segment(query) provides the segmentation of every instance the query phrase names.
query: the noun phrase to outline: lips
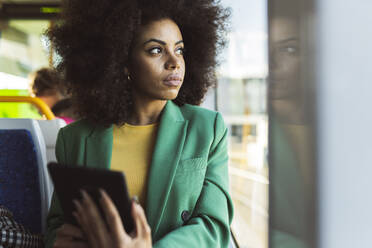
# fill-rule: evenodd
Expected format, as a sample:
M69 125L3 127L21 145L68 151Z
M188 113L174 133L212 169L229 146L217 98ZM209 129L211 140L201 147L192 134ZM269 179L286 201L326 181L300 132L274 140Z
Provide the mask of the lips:
M169 86L176 87L182 84L182 77L180 75L176 74L171 74L167 76L163 81L165 85Z

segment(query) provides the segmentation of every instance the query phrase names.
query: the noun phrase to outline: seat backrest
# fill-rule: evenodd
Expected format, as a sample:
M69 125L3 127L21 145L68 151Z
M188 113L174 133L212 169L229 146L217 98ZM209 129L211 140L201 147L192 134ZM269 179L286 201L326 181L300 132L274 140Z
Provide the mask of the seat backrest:
M53 188L47 171L46 146L44 140L44 138L39 125L37 121L32 119L16 119L0 118L0 130L27 130L31 136L34 146L34 151L36 154L37 168L32 169L37 171L38 176L40 200L41 222L41 230L44 231L45 230L46 218L47 214L50 204ZM29 170L29 163L25 162L24 165L22 162L23 167L19 166L11 173L20 173ZM10 157L5 153L0 156L5 159L1 161L8 161L9 167L10 169L13 162L11 161L16 159L16 157ZM18 156L23 156L24 150L17 150ZM29 206L23 204L23 211L27 212ZM15 195L14 197L22 198L25 195ZM4 144L2 148L6 150L8 145ZM28 177L34 177L33 175L29 174ZM8 157L12 160L5 160ZM9 207L7 205L3 204L5 207ZM14 179L9 178L10 181ZM23 225L22 221L19 222ZM24 190L28 190L25 187ZM0 168L2 165L0 163Z
M64 120L56 118L57 119L49 120L37 120L43 134L46 147L46 155L47 161L48 163L54 161L56 161L55 150L56 141L58 132L60 128L64 127L67 124Z
M41 214L41 198L39 182L38 164L37 157L35 150L35 146L31 134L28 130L19 129L17 130L0 130L0 178L1 182L0 195L0 204L7 207L13 214L15 220L23 225L34 233L41 233L42 229Z

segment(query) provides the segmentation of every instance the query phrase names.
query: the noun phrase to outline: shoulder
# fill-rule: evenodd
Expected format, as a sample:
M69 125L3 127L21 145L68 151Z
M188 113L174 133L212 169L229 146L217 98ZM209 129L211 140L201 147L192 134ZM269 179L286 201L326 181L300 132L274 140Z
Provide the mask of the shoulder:
M188 104L186 104L180 107L179 107L186 121L187 119L191 125L201 126L205 128L206 127L210 127L212 126L219 131L226 129L226 127L222 116L219 112L203 108L202 107Z
M69 137L73 137L80 136L78 137L84 136L88 136L91 134L95 127L92 123L87 120L83 119L84 120L79 120L68 125L60 129L59 133L62 135Z
M191 121L195 121L206 122L215 121L216 118L219 118L220 114L218 112L211 110L203 108L202 107L188 104L184 104L183 106L179 107L185 119Z

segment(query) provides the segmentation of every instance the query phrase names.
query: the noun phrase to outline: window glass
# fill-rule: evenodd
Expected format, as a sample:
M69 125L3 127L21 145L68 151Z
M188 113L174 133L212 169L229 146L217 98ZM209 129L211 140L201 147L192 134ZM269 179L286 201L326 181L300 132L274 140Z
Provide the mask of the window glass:
M257 1L247 1L223 0L222 3L226 6L231 7L232 14L231 19L231 31L227 37L229 42L227 47L220 57L221 64L218 73L218 85L216 90L209 93L204 106L216 109L222 113L229 130L229 157L230 191L234 204L235 214L231 229L240 247L248 247L263 248L268 247L268 171L267 152L268 122L266 100L267 83L266 85L267 71L267 4L265 0Z
M314 37L310 37L312 33L311 20L314 16L311 7L313 1L299 0L275 0L270 2L269 11L269 40L270 62L270 75L268 105L270 120L269 130L270 194L270 243L273 248L290 247L303 248L316 247L315 242L315 160L314 139L315 135L313 127L314 120L312 107L314 106L312 88L314 86L311 59L311 41Z

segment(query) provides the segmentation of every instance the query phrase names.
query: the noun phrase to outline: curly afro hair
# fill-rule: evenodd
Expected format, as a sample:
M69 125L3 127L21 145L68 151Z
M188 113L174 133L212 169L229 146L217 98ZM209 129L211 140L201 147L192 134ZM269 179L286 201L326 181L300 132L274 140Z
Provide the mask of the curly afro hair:
M207 90L216 83L215 69L217 65L216 55L225 44L225 40L227 28L227 20L230 14L230 10L221 6L218 0L123 0L68 0L63 3L62 19L60 23L51 28L46 32L55 50L62 57L56 68L63 73L68 87L72 94L75 106L80 116L96 123L105 125L116 124L121 125L128 119L133 108L132 94L127 76L124 69L129 63L130 52L133 40L140 25L165 18L169 18L176 22L182 33L186 51L184 56L186 69L186 73L183 84L176 99L172 100L180 106L186 103L198 106L202 101Z

